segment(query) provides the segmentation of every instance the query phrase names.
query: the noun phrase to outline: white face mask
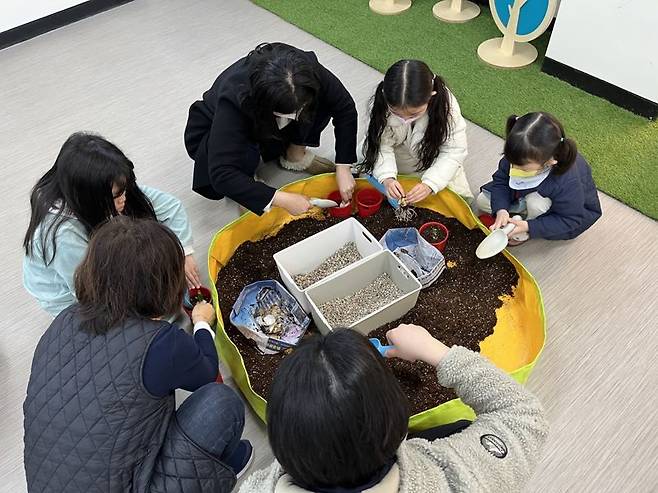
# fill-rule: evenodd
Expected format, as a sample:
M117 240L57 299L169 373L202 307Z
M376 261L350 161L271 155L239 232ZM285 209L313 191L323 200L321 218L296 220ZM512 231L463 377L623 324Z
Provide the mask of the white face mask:
M289 114L284 114L276 112L272 112L275 117L278 128L280 130L284 128L292 122L297 120L297 114L293 113Z
M404 118L396 114L392 113L393 116L399 121L403 124L409 124L414 122L419 119L425 115L425 112L422 113L411 118Z

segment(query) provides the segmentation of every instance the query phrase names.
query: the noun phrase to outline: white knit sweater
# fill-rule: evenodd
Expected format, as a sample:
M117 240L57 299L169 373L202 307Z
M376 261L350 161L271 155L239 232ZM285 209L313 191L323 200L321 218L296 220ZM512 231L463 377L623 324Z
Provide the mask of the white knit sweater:
M454 388L460 398L476 412L477 419L461 433L431 442L421 439L404 440L398 449L396 463L399 469L399 478L393 486L368 490L374 492L424 493L433 492L519 492L531 476L540 456L540 452L548 434L548 426L541 404L533 395L479 354L455 345L437 368L438 382L445 387ZM285 493L304 490L291 486L280 465L276 461L268 468L254 473L243 483L239 493Z

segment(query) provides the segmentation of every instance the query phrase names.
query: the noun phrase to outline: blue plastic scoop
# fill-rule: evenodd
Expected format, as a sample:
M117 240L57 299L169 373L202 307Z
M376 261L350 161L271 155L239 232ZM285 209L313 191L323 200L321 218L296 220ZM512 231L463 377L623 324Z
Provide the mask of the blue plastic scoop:
M374 188L384 195L387 199L389 203L394 209L398 209L400 206L398 201L388 196L386 189L383 184L382 184L376 179L371 175L366 175L367 179Z
M396 346L390 345L382 345L382 343L376 338L370 338L369 340L373 346L377 349L382 356L385 356L386 352L390 349L392 349Z

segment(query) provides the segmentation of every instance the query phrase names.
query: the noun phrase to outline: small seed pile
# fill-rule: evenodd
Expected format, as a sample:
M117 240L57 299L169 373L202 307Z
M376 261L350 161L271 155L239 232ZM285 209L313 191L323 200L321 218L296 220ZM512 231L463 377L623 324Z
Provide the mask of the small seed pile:
M361 256L354 242L349 242L338 250L324 261L315 269L307 273L294 275L293 280L298 287L303 290L326 277L351 264L361 259Z
M358 320L374 312L380 308L402 296L403 293L386 273L379 276L370 284L361 290L342 298L337 298L322 304L318 307L332 328L347 327Z

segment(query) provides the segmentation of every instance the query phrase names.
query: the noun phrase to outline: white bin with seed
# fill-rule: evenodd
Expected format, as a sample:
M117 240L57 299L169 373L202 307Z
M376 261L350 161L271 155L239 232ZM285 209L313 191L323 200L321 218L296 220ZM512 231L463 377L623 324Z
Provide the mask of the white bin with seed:
M370 232L354 218L349 218L276 253L273 257L284 285L297 300L308 314L312 310L305 291L321 280L331 278L350 266L361 262L374 254L381 252L383 248Z
M403 316L416 305L421 287L420 282L391 251L382 251L314 285L305 291L311 306L311 314L316 325L323 334L342 327L355 330L365 335L378 328Z

